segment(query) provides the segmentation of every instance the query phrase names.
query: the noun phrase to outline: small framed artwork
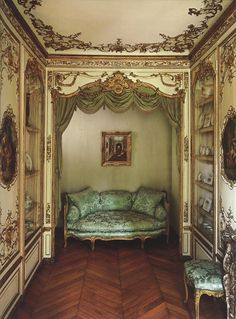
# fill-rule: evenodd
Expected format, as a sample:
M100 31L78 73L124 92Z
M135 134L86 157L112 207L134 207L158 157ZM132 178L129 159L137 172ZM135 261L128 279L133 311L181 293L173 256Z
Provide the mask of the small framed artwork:
M131 164L131 132L102 132L102 166L130 166Z
M209 213L211 211L212 205L212 199L208 198L205 198L203 205L203 209L207 212Z
M208 113L205 115L203 127L207 127L211 126L211 123L212 117L211 113Z

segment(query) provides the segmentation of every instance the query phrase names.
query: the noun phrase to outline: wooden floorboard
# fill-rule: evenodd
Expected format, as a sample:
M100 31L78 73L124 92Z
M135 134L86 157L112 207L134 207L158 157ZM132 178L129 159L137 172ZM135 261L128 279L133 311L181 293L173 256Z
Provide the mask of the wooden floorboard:
M184 304L183 261L179 254L177 244L173 241L167 246L163 237L156 240L149 240L145 245L145 249L141 251L139 241L127 242L96 242L96 250L92 252L89 245L72 239L68 241L68 247L64 248L59 238L57 245L56 263L42 265L27 289L23 300L13 315L12 319L170 319L194 319L193 293L190 289L190 299L188 304ZM214 299L203 295L200 307L200 319L226 319L226 311L224 303L220 300L214 301Z

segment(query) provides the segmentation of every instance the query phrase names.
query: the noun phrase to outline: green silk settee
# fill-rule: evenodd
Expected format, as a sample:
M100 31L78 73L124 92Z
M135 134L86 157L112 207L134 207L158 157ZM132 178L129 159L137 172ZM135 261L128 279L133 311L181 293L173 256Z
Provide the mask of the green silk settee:
M166 234L168 243L169 233L169 205L167 202L166 192L161 192L153 189L141 187L137 192L131 192L123 190L118 190L104 191L99 193L91 188L87 188L77 193L66 193L64 203L64 243L66 248L68 237L74 237L83 240L91 240L92 250L94 250L96 240L124 240L141 239L143 249L144 243L147 238L154 238L162 234Z

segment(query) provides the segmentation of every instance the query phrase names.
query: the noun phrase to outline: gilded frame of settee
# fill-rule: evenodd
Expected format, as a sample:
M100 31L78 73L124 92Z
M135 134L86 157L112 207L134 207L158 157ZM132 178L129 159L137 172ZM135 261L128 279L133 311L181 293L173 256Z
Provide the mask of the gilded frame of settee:
M69 205L68 204L68 193L64 193L63 196L63 219L64 227L63 225L64 231L64 246L66 249L67 245L67 239L71 237L83 241L87 240L91 242L91 248L93 252L95 248L95 242L98 240L106 241L121 240L131 240L140 239L141 243L141 248L144 249L145 241L147 239L154 239L158 237L162 234L166 234L166 242L168 245L169 239L169 208L170 206L167 200L167 191L162 191L166 194L165 195L163 199L164 203L164 206L167 212L167 223L166 230L160 231L161 232L152 236L141 236L134 235L136 236L122 237L116 237L111 235L109 238L105 237L97 236L90 236L81 238L77 236L73 235L68 236L67 231L67 217Z

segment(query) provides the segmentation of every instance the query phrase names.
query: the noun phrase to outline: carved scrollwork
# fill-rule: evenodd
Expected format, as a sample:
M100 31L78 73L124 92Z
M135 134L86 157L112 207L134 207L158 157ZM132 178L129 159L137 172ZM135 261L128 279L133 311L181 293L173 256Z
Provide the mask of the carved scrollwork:
M232 81L236 74L236 35L233 35L235 36L224 45L223 46L221 52L221 62L220 66L221 72L221 81L220 94L222 100L223 95L223 91L226 79L228 83L232 84Z
M187 223L188 223L188 214L189 210L188 206L188 202L185 201L184 204L183 219L184 222Z
M112 91L116 93L117 94L121 94L123 91L135 89L137 87L137 83L132 81L119 71L118 71L114 73L113 74L113 75L105 80L105 81L101 83L101 87L102 86L104 91Z
M46 221L45 219L46 224L50 224L51 222L51 204L49 203L47 203L46 208Z
M48 162L51 161L52 155L52 139L50 134L47 138L47 143L46 154L46 158Z
M0 58L1 56L0 63L0 92L1 92L3 76L3 74L4 70L7 74L7 76L9 81L12 81L13 77L15 77L17 81L17 92L19 92L19 45L15 42L13 38L3 25L1 21L0 22L0 39L1 37L0 46Z
M215 76L215 72L211 61L206 60L202 60L199 64L198 79L203 82L208 80L214 77Z
M222 199L220 199L221 225L221 236L224 243L226 247L226 251L223 262L224 273L223 280L225 291L226 300L227 306L227 318L234 319L236 315L236 275L235 277L236 271L236 229L233 229L233 223L235 226L236 222L234 216L235 214L230 207L226 212L222 205Z
M187 163L189 159L189 140L188 136L185 136L184 139L184 159Z
M155 53L162 51L171 51L180 53L190 49L194 46L194 42L208 27L207 21L215 16L218 12L222 10L222 5L221 7L222 0L203 0L203 7L198 10L195 8L190 8L188 13L189 15L204 16L199 25L190 25L182 33L172 37L164 34L160 34L163 40L163 41L155 43L142 43L132 44L124 43L120 37L113 43L94 45L90 42L85 42L80 39L81 32L69 35L62 35L54 31L53 27L44 23L41 19L36 18L32 11L37 6L42 6L42 0L18 0L18 4L22 5L25 9L24 13L28 15L33 25L37 32L44 40L45 47L52 48L56 51L62 51L74 48L86 51L87 50L97 50L104 53L111 52L115 52L119 53L126 52L130 53L134 52L147 53L145 52Z
M0 206L0 224L1 228L0 239L0 266L3 266L13 255L17 250L18 246L18 214L18 202L17 200L16 207L16 211L14 214L9 209L7 216L7 217L4 223L2 223L2 210Z

